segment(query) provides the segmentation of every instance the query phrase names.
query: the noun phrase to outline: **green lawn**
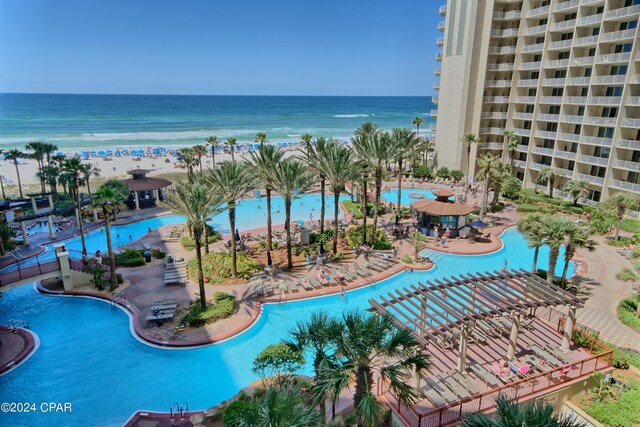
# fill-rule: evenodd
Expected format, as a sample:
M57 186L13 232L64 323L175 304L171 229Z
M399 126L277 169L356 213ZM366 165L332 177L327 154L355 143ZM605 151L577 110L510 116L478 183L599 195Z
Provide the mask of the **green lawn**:
M623 219L621 228L625 231L636 234L636 233L640 233L640 220L636 219L626 218L627 219Z

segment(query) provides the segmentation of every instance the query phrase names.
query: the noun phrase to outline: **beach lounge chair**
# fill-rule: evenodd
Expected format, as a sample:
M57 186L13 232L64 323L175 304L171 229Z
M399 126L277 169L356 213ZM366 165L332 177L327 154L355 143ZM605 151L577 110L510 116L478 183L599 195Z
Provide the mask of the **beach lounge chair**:
M313 286L311 285L307 279L301 279L303 280L298 280L298 286L300 286L306 290L306 291L310 291L313 290Z
M316 279L312 277L307 279L315 289L322 289L323 285Z
M480 393L480 391L476 384L474 380L467 376L462 375L459 371L453 369L451 376L462 385L473 395Z
M435 408L447 405L447 403L442 396L439 395L436 391L432 389L427 385L426 385L421 388L422 394L433 404Z
M566 355L559 349L555 347L550 345L546 345L543 349L547 351L558 358L562 362L566 363L569 361Z
M494 375L488 370L483 366L479 364L473 364L469 366L469 367L478 378L482 380L488 385L492 387L498 387L499 383Z
M471 332L471 338L475 341L484 344L486 344L488 341L487 337L480 331L474 328Z
M532 351L538 356L554 367L559 366L565 364L552 354L543 349L537 345L533 345L528 348Z
M262 285L265 295L272 295L273 293L273 286L271 282L267 281L263 281L262 284Z
M386 269L370 262L366 262L365 264L365 268L376 272L381 272L385 270Z
M361 268L360 264L354 263L352 268L353 268L356 273L362 277L368 277L372 275L368 270Z
M264 295L264 290L261 284L254 284L252 291L256 297L263 297Z
M422 377L425 381L431 388L433 390L446 400L449 404L458 400L458 398L450 390L439 382L430 377Z
M316 273L316 278L322 285L327 286L331 286L331 284L327 278L325 276L319 269Z
M504 383L509 383L510 381L515 375L509 368L508 373L507 370L503 370L498 363L493 363L490 368L490 370L496 377L497 378Z
M460 384L456 379L452 377L453 372L446 372L448 373L436 374L435 376L438 380L456 394L458 398L465 399L471 397L471 396L467 389Z
M336 272L340 274L344 277L346 281L352 281L356 279L356 277L351 274L345 269L341 269L336 267L335 270ZM337 277L338 277L337 273L336 276Z
M285 283L288 291L289 293L293 293L294 291L298 291L296 284L292 281L286 281Z
M163 303L165 304L161 304L153 305L151 308L152 311L159 311L174 310L177 308L177 304L173 303Z

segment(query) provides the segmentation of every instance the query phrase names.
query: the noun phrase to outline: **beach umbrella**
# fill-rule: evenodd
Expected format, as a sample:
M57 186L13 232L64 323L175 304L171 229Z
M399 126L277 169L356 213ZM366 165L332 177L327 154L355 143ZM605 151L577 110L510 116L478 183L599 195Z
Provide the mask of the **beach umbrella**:
M324 244L322 240L321 239L320 244L319 253L323 255L325 253Z
M267 264L268 266L272 266L273 264L271 254L269 250L267 252Z
M158 153L161 151L157 148L153 148L152 152L157 154Z
M476 228L484 228L489 226L488 224L484 222L479 220L476 220L472 222L468 225L475 227Z
M101 156L105 156L106 154L105 152L101 150L102 151L98 151L98 155Z
M235 239L236 241L240 241L240 235L238 229L236 229L235 232Z

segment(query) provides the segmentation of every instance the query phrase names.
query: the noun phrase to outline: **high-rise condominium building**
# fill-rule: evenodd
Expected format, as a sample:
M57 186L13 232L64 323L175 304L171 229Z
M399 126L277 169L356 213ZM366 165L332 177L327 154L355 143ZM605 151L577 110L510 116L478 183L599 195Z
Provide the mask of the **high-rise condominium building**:
M640 34L637 29L640 12L640 0L449 0L439 8L445 19L437 25L444 36L436 41L443 51L436 56L443 66L435 71L441 77L435 88L439 89L438 106L435 138L439 165L467 171L466 144L462 141L466 133L477 134L479 142L472 145L471 160L488 153L502 157L506 163L513 163L513 172L528 187L534 187L542 169L549 166L558 170L566 177L558 180L556 194L564 197L563 182L580 179L588 182L591 191L585 202L592 203L603 200L620 191L640 194ZM505 130L514 132L517 143L506 144Z

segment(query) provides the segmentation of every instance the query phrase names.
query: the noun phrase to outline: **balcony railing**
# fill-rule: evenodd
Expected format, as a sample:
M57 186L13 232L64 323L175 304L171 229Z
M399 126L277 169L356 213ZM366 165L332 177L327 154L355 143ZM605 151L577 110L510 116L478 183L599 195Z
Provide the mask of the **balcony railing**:
M612 145L612 138L599 137L595 136L582 136L580 140L582 144L583 143L586 144L602 146L609 147Z
M605 76L591 76L591 84L602 84L606 85L611 84L624 84L626 79L626 75L609 75Z
M503 145L502 143L494 142L487 142L479 144L479 148L484 149L497 150L501 150L503 149Z
M491 63L487 64L487 70L509 71L512 71L514 68L514 64L512 63Z
M533 35L546 32L547 28L547 24L544 24L529 28L526 32L527 35Z
M635 36L636 30L637 29L630 29L624 30L605 33L600 34L600 41L604 42L613 41L620 41L626 39L631 39Z
M489 49L489 53L494 54L515 54L516 52L516 47L514 46L505 46L501 47L495 46L490 46Z
M557 104L562 103L562 96L543 96L539 99L541 103L550 104Z
M535 136L538 137L550 139L556 139L557 133L558 132L542 130L538 130L535 132Z
M593 35L595 36L590 36L578 38L574 39L573 44L574 47L593 45L597 44L599 36L597 35Z
M568 48L572 46L573 41L574 40L571 39L567 40L562 40L550 43L548 49L551 50L559 49Z
M578 134L564 133L558 133L558 139L565 141L576 142L580 141L580 135Z
M608 11L605 16L605 19L628 18L630 18L636 15L640 14L640 5L632 5L634 6L625 7L613 10Z
M531 69L539 69L541 65L541 61L534 61L530 62L525 62L521 63L519 68L522 69L526 70Z
M532 162L530 165L530 168L535 170L539 171L547 167L549 167L549 165L544 164L536 162Z
M523 80L518 80L517 83L518 86L529 87L535 87L538 85L539 79L521 79Z
M593 125L598 125L611 127L615 127L615 126L617 122L617 118L603 117L590 117L587 119L587 123Z
M436 40L436 44L438 47L442 47L444 43L444 37L438 37Z
M640 171L640 163L632 161L618 160L613 164L617 167L633 171Z
M591 183L599 185L603 185L604 183L604 178L599 177L587 174L586 174L575 172L575 175L574 173L576 179L581 179Z
M578 104L583 105L587 101L587 97L583 96L566 96L564 100L564 102L571 104Z
M502 135L505 129L506 128L494 127L486 127L484 128L480 128L480 133L483 134L491 134Z
M631 96L627 97L626 105L631 106L640 106L640 96Z
M584 116L574 115L566 115L566 114L561 117L561 121L567 122L569 123L580 124L584 121Z
M438 31L443 32L445 29L445 21L440 21L437 26Z
M611 185L612 187L633 192L640 193L640 184L637 184L619 180L612 179L614 180L611 180Z
M532 148L532 152L538 154L550 156L552 156L554 151L553 149L536 146L533 146Z
M518 144L516 147L516 151L521 152L527 153L529 149L529 146L527 145Z
M430 116L433 117L437 117L438 110L431 110L430 112Z
M569 59L567 58L568 59L563 59L551 60L547 62L547 68L556 68L567 67L569 64Z
M509 101L509 97L507 96L487 96L483 97L483 102L488 103L508 103Z
M627 148L636 150L640 150L640 141L636 140L620 139L618 142L618 146L623 148Z
M594 156L579 154L577 156L577 160L586 163L598 165L602 166L606 166L607 165L609 160L608 158L603 158Z
M535 103L535 96L518 96L520 97L516 97L515 100L516 102L521 103L531 104Z
M560 87L565 86L566 82L566 78L546 78L548 79L543 79L543 85L546 86L552 86L556 87L558 86Z
M588 97L588 103L590 104L603 105L616 105L620 104L621 100L621 97L617 96L618 97L614 97L600 96L601 97L595 96L597 97Z
M527 13L527 17L534 17L548 14L550 8L548 4L547 6L544 6L536 8L531 10Z
M591 77L569 77L571 78L566 78L566 85L588 85L590 82Z
M537 43L535 44L525 45L523 49L523 52L527 53L532 52L542 51L544 47L544 43Z
M438 91L440 90L440 86L439 82L435 82L434 84L433 82L433 88L434 90L438 90Z
M622 126L631 128L640 129L640 119L636 119L626 118L622 120Z
M560 115L558 114L538 114L537 117L537 119L542 121L557 122L560 120Z
M530 136L531 134L531 130L529 129L516 128L515 130L514 128L514 134L520 136Z
M517 37L519 29L517 28L510 28L508 29L492 29L490 33L492 37Z
M533 113L519 112L514 112L513 115L513 119L528 120L532 120L533 118Z
M443 5L439 7L439 14L442 16L446 15L447 7L446 5Z
M577 26L586 25L590 25L596 23L598 23L602 21L603 15L602 13L599 14L586 16L578 18L576 24Z
M510 87L513 85L512 84L511 80L487 80L485 83L485 87Z
M480 115L482 119L493 119L506 120L507 118L507 112L484 112Z
M576 19L572 19L566 21L558 22L552 25L551 30L554 31L561 30L574 27L576 24Z
M441 68L436 68L434 71L434 75L438 77L441 76Z
M432 103L437 105L439 102L439 97L437 96L433 96L432 99Z
M516 160L513 161L514 166L521 168L526 168L526 161Z
M441 52L437 52L435 56L436 61L441 62L443 56Z
M518 19L518 21L521 17L521 11L519 10L512 10L514 11L502 12L494 12L493 14L493 18L497 20L507 20Z
M576 158L576 153L574 152L559 150L554 151L554 157L570 160L575 160Z
M628 62L631 56L631 52L620 52L622 53L617 53L601 55L598 55L596 62L599 64L606 63L604 64L611 63Z
M571 65L574 66L584 66L593 65L594 63L594 57L577 57L579 58L575 58L571 59Z
M554 11L561 11L571 9L573 8L577 8L580 3L580 0L569 0L571 1L566 1L559 3L555 5Z

